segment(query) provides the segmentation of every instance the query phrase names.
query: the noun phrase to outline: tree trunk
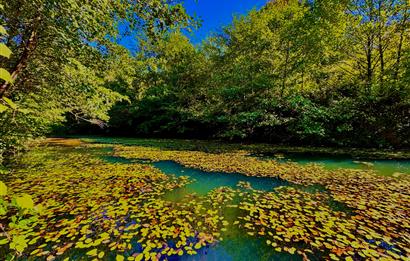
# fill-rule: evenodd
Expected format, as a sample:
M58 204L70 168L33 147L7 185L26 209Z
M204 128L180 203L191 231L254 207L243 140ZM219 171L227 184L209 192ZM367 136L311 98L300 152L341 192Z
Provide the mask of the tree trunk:
M366 49L366 56L367 70L366 77L368 92L370 89L370 87L372 83L373 74L372 65L372 36L368 36Z
M378 17L379 21L378 36L378 47L380 62L380 84L383 85L384 77L384 70L385 66L384 57L383 42L383 38L382 33L383 35L383 30L384 25L381 24L385 21L383 21L381 12L383 5L382 1L379 1L378 6Z
M400 65L402 53L403 38L403 33L401 33L398 47L397 51L397 55L394 74L393 78L397 82L400 69Z
M288 74L288 66L290 54L290 43L288 40L286 51L285 63L283 75L282 86L281 90L280 97L283 97L284 91L286 87L286 82Z
M404 37L407 19L408 19L408 12L407 14L408 9L407 7L404 11L403 22L399 25L401 26L399 42L397 49L397 54L396 58L395 69L393 77L393 79L397 82L399 74L400 69L400 65L402 56L402 52Z
M37 46L37 35L35 30L33 30L30 34L30 36L20 57L17 63L11 72L11 77L13 81L16 80L19 75L26 67L29 59L32 54L36 48ZM10 87L11 83L5 82L0 87L0 98L2 98Z

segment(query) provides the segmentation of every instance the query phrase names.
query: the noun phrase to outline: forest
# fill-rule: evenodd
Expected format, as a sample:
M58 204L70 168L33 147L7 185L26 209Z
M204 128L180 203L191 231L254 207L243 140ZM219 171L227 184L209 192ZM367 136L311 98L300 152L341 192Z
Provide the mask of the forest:
M263 8L235 18L233 22L198 45L193 45L184 33L195 28L199 22L185 12L182 5L163 6L161 1L147 1L147 7L107 0L103 6L84 5L74 0L61 3L54 1L15 1L4 2L1 14L4 26L2 32L2 67L12 75L1 87L1 154L16 149L25 138L53 133L92 133L129 136L242 140L273 143L363 147L408 148L410 136L410 83L409 7L407 1L384 0L378 1L272 1ZM138 44L133 52L116 43L116 39L126 34L138 37ZM133 12L138 12L139 17L132 17ZM2 76L10 77L2 71Z
M249 260L289 260L296 253L302 260L363 260L367 259L406 260L410 255L409 215L410 203L408 191L410 169L400 167L383 176L373 174L373 164L362 160L396 160L407 167L410 145L410 6L408 0L271 0L261 7L234 17L231 23L216 30L198 44L190 38L202 24L201 18L188 12L181 0L0 0L0 259L15 260L40 259L89 260L83 257L111 260L167 260L189 254L215 253L217 260L229 260L212 247L222 241L219 233L242 240L237 247L243 247L250 237L256 246L252 251L260 255ZM281 159L285 156L305 150L312 154L350 156L349 164L361 167L358 171L342 169L338 172L314 165L301 165ZM239 214L222 215L217 204L229 208L238 208ZM189 225L194 215L208 215L205 220ZM309 220L318 222L319 231L309 232ZM203 179L215 171L221 174L217 180ZM250 253L239 251L232 260L239 260ZM274 256L262 256L269 252L260 245L276 251ZM319 232L328 242L314 241ZM132 46L124 46L123 39L132 39ZM273 210L285 216L269 215ZM104 178L114 173L111 182ZM104 223L116 219L118 224ZM257 176L268 179L265 184Z

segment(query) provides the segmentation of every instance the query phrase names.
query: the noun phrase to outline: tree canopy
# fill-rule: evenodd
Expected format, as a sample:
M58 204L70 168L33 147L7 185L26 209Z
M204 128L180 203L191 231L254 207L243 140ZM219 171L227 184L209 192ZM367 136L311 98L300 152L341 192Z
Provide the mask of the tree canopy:
M236 139L279 143L371 147L407 147L409 143L409 51L409 4L405 1L296 1L272 1L260 10L254 10L243 16L238 17L220 33L216 33L198 46L192 45L185 36L178 32L167 35L155 45L147 48L138 58L149 63L148 70L138 77L148 88L143 90L134 87L134 95L127 95L136 101L116 107L112 110L109 134L120 134L137 135Z
M12 52L10 59L2 58L1 62L10 73L10 79L0 84L0 98L6 97L11 100L20 108L24 108L24 114L9 110L0 114L2 139L0 151L5 150L7 146L32 135L40 135L48 132L51 126L60 122L67 116L101 125L108 120L108 111L115 103L129 98L108 87L131 76L135 70L116 67L129 61L128 68L134 63L128 50L116 43L124 36L133 37L147 41L155 41L164 32L195 24L191 16L187 15L181 3L167 0L123 1L92 1L19 0L15 1L1 1L0 20L8 34L2 37L2 46L7 46Z
M1 49L8 47L13 55L1 58L3 67L10 72L11 80L0 85L0 97L9 99L20 110L10 109L0 113L3 151L8 137L15 142L22 137L47 133L58 130L67 133L91 133L142 136L216 138L259 141L277 143L372 147L409 147L410 87L409 3L404 0L340 0L320 1L278 0L268 2L263 8L235 18L233 22L197 45L191 43L185 32L198 24L196 20L185 11L181 2L168 0L122 1L99 1L98 6L92 1L18 0L1 2L2 8L0 16L7 35L3 34ZM117 43L123 35L137 38L136 52L132 53Z

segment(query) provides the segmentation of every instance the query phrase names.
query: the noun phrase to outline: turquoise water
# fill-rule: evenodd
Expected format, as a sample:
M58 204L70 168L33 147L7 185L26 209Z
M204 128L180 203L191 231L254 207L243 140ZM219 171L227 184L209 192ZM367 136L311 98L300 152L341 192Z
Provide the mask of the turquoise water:
M259 157L269 159L274 159L280 162L287 162L289 161L298 163L302 165L311 164L319 164L323 166L327 169L333 170L342 168L349 169L366 169L375 170L378 174L386 176L390 176L396 173L401 173L410 174L410 160L393 160L389 159L383 160L367 160L359 159L361 160L352 159L351 157L335 156L314 155L308 154L290 154L268 155L259 155Z
M410 159L395 160L389 159L371 160L373 159L355 159L349 156L337 155L329 155L318 153L309 152L307 153L280 153L276 154L272 153L262 154L255 154L250 156L257 156L262 158L275 159L279 161L292 161L303 165L308 164L320 164L329 169L347 168L350 169L370 169L374 170L381 175L390 176L396 173L401 173L410 174ZM103 143L129 145L129 146L136 145L160 147L174 147L178 148L179 143L184 144L184 148L192 147L193 150L198 145L195 141L181 140L183 141L167 140L152 140L129 138L86 137L83 137L83 140L89 142ZM217 146L217 143L212 143L212 146Z
M253 189L260 190L270 191L279 186L286 186L290 184L285 181L275 178L251 177L240 174L217 172L208 172L196 169L184 167L177 163L170 161L161 161L159 162L153 163L153 166L159 169L164 173L179 176L188 176L193 182L179 189L173 191L168 197L177 199L189 194L194 193L200 196L206 195L207 193L216 188L225 187L237 188L237 185L239 181L248 182Z
M163 161L151 163L138 160L131 160L119 157L105 155L104 158L109 161L125 164L129 164L135 162L151 164L167 175L186 176L193 182L183 187L172 191L164 195L165 199L177 202L181 200L189 194L194 194L197 196L204 196L214 189L222 187L238 188L238 182L246 182L254 189L266 191L271 191L275 188L281 186L295 186L294 184L275 178L251 177L236 173L208 172L197 169L185 167L177 163L170 161ZM177 256L170 257L169 260L182 260L186 261L207 260L213 260L217 261L222 260L232 261L239 260L302 260L301 256L277 252L266 244L264 239L247 235L242 229L237 226L232 224L240 214L239 208L227 206L224 210L224 217L230 224L225 232L220 235L224 239L215 244L199 250L197 254L193 256L185 255L181 257ZM396 172L409 173L410 167L410 161L402 160L377 160L360 162L346 157L334 157L303 155L292 155L290 154L274 158L279 161L292 161L302 164L309 164L313 163L320 164L329 169L345 168L366 169L373 169L377 171L382 175L391 175ZM349 209L339 202L331 200L328 205L335 210L344 211L349 214L351 214ZM320 190L324 189L314 186L302 188L308 191ZM320 257L312 256L308 256L313 260L320 260ZM240 198L235 200L239 202Z
M224 217L230 224L225 232L221 234L223 240L215 244L199 250L197 255L191 256L187 255L180 257L173 257L168 260L198 261L196 260L217 261L223 260L229 261L242 260L246 261L263 260L302 260L300 256L277 252L266 244L264 239L247 235L243 230L232 224L239 215L240 210L238 208L229 206L224 209ZM275 178L249 177L242 174L217 172L208 172L192 168L188 168L171 161L161 161L153 163L153 166L159 169L164 173L168 175L185 176L189 177L192 182L184 187L171 191L164 195L165 199L177 202L189 194L194 194L198 196L204 196L212 190L221 187L229 187L234 189L238 189L237 182L247 182L254 189L266 191L272 191L275 187L284 186L289 186L291 183ZM234 203L238 203L241 199L234 199Z
M221 236L223 240L217 243L199 250L197 254L192 256L189 255L169 257L169 260L194 261L198 261L202 260L207 261L231 261L242 260L240 261L269 260L302 260L301 256L277 252L266 244L264 239L250 236L233 223L240 214L239 208L227 206L223 211L223 216L229 223L226 231L222 232ZM189 194L194 194L197 196L204 196L214 189L222 187L229 187L235 189L239 188L237 185L239 181L246 182L254 189L266 191L272 191L275 187L284 186L289 186L291 183L275 178L253 177L249 177L242 174L217 172L208 172L197 169L185 167L175 162L169 161L152 162L152 165L168 175L173 175L179 177L184 176L188 177L192 182L184 187L168 192L163 196L167 200L177 202L181 200ZM120 157L110 156L105 155L101 158L110 162L115 162L123 164L130 164L134 162L143 162L140 160L132 160ZM241 199L234 199L233 204L237 204Z

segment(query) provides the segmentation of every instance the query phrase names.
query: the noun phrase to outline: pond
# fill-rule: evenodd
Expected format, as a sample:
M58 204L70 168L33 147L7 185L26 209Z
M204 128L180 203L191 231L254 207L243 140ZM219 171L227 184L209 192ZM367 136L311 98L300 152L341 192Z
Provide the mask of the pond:
M399 168L390 161L376 161L390 170L377 176L368 169L376 164L357 169L351 159L301 158L291 154L271 160L271 155L248 156L252 153L236 147L202 143L193 150L192 144L174 141L170 146L164 146L164 141L132 140L110 142L99 139L97 143L74 140L49 140L25 155L20 166L15 169L7 185L14 194L28 193L44 209L41 214L26 212L25 216L34 215L30 229L10 229L9 234L24 238L26 243L24 251L15 251L11 245L0 246L0 255L21 259L74 260L90 259L125 260L285 260L357 259L388 257L398 259L409 256L406 227L410 225L408 219L410 200L406 191L410 184L409 175L391 176L398 171L408 175L408 162L401 160ZM325 163L324 168L307 163Z
M182 187L168 192L164 196L165 200L175 201L177 202L183 200L187 195L192 194L200 196L205 196L210 192L215 189L223 187L238 188L238 184L243 183L257 190L267 191L271 191L276 187L292 185L288 182L275 178L251 177L238 173L208 172L197 169L185 167L173 161L161 161L151 164L166 174L179 177L189 177L192 182ZM191 256L175 257L170 260L233 260L302 260L287 253L279 253L271 250L265 243L263 239L250 236L237 227L230 225L222 234L223 240L217 244L206 247L198 251L197 255ZM134 162L149 164L146 160L128 160L124 158L109 156L110 157L103 156L104 159L113 162L125 164L131 164ZM233 223L239 214L237 209L228 207L224 210L223 215L225 219ZM238 198L235 203L239 202Z
M372 158L371 155L358 157L354 155L349 155L345 152L332 154L330 149L328 153L309 151L309 147L305 152L294 152L291 147L287 153L286 148L281 148L279 153L271 153L267 152L263 153L251 153L250 156L258 157L264 159L273 159L280 162L295 162L302 165L311 164L319 164L328 169L333 170L341 168L369 170L375 170L379 175L390 176L396 173L410 174L410 152L408 157L402 157L395 159L391 159L391 153L387 154L385 159L380 159L379 155L376 159ZM189 141L183 140L171 140L171 143L167 140L151 140L127 138L88 137L84 137L85 142L86 141L97 143L104 143L128 145L128 146L137 145L152 146L175 147L175 143L184 143L184 147L191 147L191 149L195 149L199 146ZM201 140L197 143L201 144Z

